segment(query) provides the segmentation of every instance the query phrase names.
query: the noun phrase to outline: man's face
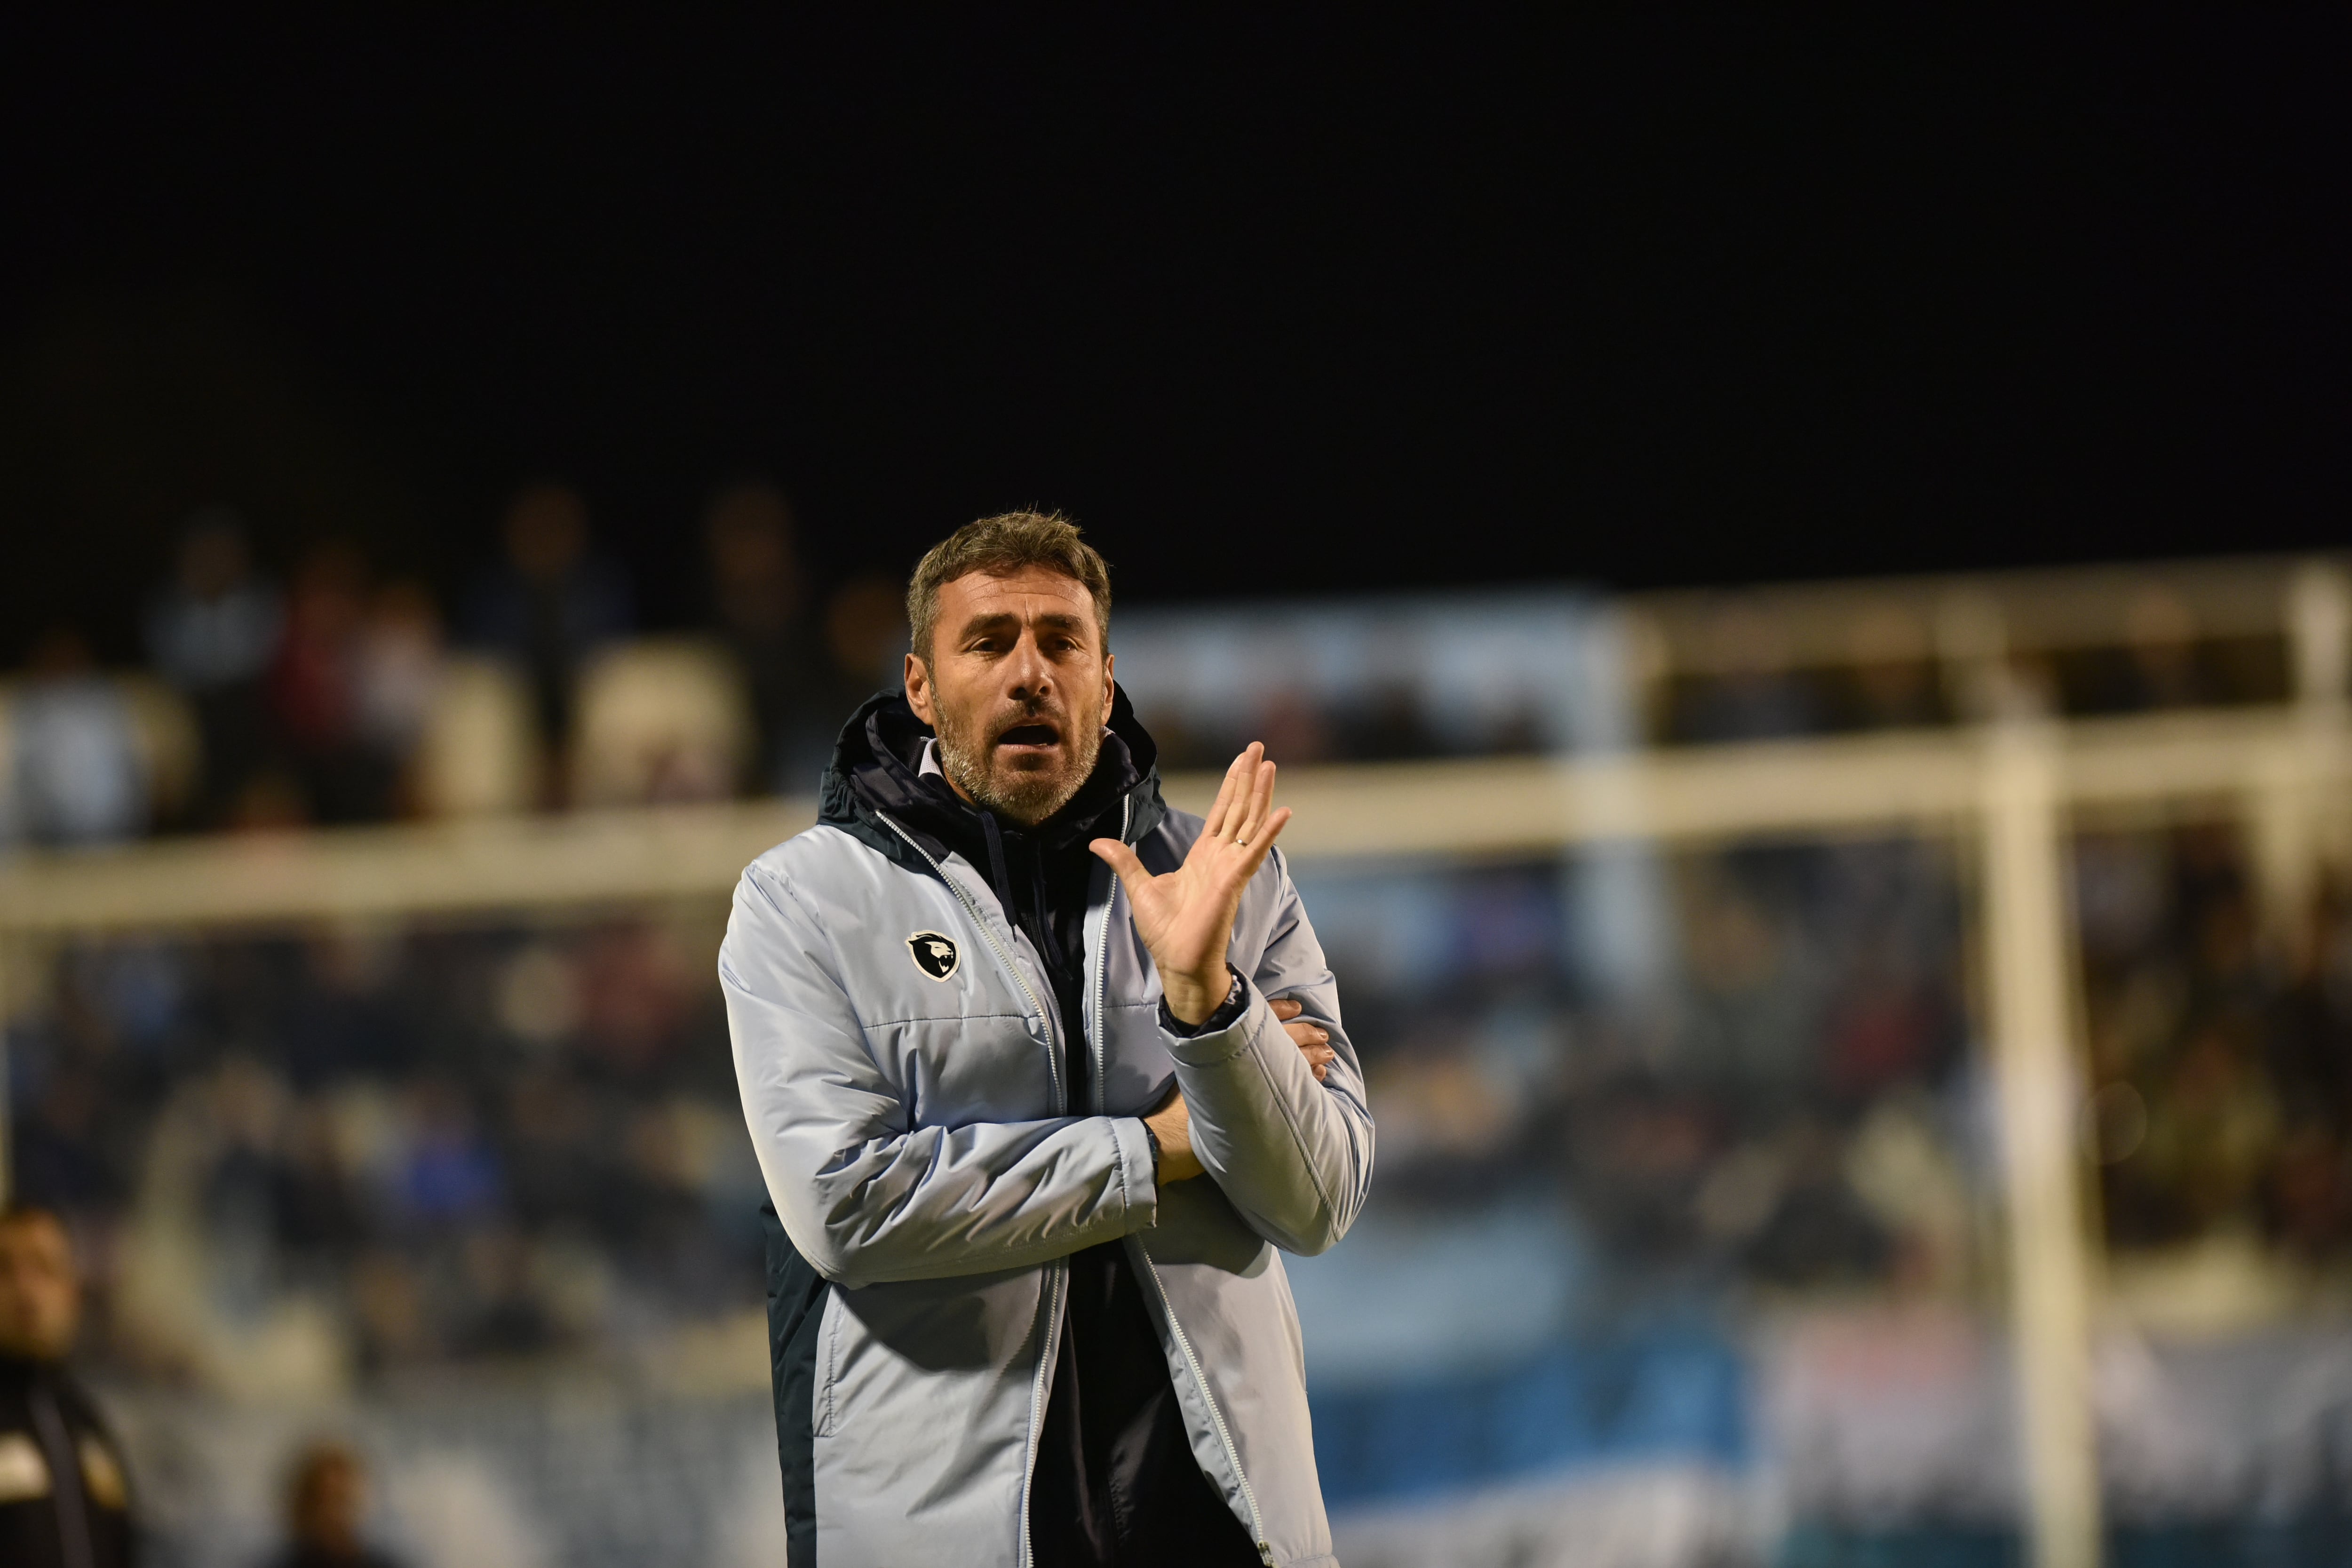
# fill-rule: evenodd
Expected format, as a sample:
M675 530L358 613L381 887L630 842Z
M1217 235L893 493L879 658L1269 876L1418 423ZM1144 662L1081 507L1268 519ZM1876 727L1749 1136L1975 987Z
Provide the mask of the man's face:
M54 1219L36 1215L0 1225L0 1354L37 1361L60 1360L70 1350L78 1326L79 1309L79 1283L67 1236Z
M1030 567L1007 576L971 573L941 587L929 659L909 653L905 668L909 706L937 732L942 768L960 795L1018 822L1034 825L1053 815L1074 795L1094 769L1113 696L1112 660L1105 651L1091 595L1081 583L1045 567Z

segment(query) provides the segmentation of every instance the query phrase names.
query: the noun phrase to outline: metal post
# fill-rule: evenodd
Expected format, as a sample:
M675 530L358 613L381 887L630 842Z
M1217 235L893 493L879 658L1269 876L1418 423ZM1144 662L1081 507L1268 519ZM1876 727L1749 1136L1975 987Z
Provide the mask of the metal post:
M2007 1241L2017 1410L2021 1438L2026 1521L2033 1568L2096 1568L2101 1550L2100 1500L2090 1382L2088 1268L2080 1189L2070 978L2072 930L2063 870L2061 761L2054 725L2032 717L2011 717L1992 726L1986 760L1983 829L1989 990L2007 1203Z

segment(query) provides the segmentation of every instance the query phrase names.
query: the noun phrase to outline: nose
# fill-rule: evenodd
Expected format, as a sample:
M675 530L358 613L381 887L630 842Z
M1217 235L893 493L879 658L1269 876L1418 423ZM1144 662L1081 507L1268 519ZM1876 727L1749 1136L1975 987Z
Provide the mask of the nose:
M1043 701L1052 696L1053 662L1046 658L1034 635L1024 632L1006 665L1006 673L1009 679L1008 695L1020 701L1028 702Z

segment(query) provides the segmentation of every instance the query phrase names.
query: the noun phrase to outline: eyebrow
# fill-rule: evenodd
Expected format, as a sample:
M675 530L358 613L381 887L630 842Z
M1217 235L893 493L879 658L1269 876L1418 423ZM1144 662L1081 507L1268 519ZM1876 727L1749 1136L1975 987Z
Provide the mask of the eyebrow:
M959 637L967 637L982 632L1018 626L1024 624L1024 617L1010 612L980 613L968 619L960 631ZM1048 612L1035 616L1029 622L1042 629L1067 631L1082 627L1090 623L1084 617L1064 612Z

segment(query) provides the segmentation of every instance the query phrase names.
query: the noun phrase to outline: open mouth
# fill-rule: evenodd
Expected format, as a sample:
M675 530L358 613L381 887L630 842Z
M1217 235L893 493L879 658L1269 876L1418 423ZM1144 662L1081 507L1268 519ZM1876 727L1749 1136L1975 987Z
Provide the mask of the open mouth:
M996 746L1019 751L1041 751L1050 749L1058 744L1060 737L1058 728L1044 721L1014 725L1002 732L997 738Z

